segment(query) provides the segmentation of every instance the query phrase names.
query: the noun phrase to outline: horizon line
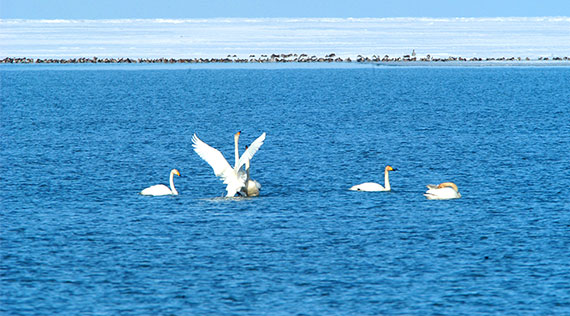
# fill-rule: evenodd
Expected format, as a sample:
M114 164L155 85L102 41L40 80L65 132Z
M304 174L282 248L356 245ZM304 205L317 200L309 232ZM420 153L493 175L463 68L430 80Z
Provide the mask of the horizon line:
M304 20L309 21L313 20L318 21L390 21L403 21L407 20L428 21L473 21L478 20L482 21L519 20L540 21L540 20L563 21L570 21L570 16L559 15L561 16L503 16L481 17L467 17L463 16L453 17L413 17L409 16L393 17L222 17L200 18L138 18L84 19L65 19L57 18L39 19L17 18L0 18L0 23L5 22L28 22L26 21L53 23L63 22L106 21L150 21L166 23L173 22L177 22L218 21L222 20L231 21L272 21L291 21Z

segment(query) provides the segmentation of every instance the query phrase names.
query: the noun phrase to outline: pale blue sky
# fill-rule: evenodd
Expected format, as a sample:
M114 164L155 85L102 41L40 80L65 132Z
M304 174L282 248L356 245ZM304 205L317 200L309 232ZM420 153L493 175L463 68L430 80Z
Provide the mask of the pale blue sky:
M76 19L171 18L175 19L188 18L245 17L371 17L504 17L570 16L570 0L543 0L539 1L503 0L365 0L340 1L328 0L284 0L280 1L258 0L0 0L0 18L7 19L17 18L22 19Z

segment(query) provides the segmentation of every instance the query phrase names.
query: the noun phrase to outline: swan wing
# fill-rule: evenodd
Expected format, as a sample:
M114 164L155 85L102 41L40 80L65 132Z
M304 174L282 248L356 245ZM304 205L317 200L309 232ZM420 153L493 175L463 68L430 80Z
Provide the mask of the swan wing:
M221 152L207 144L198 138L196 134L194 134L192 139L194 150L199 156L211 166L216 176L223 177L228 171L228 169L232 169L231 167Z
M263 144L266 137L266 133L265 132L255 140L241 156L238 162L238 165L234 167L236 171L238 170L245 164L246 160L251 160L255 154Z
M198 138L196 134L194 134L192 139L194 150L197 154L211 166L215 175L221 179L226 185L227 197L233 197L241 188L245 186L246 175L245 172L235 172L233 168L229 164L223 155L220 151L210 146Z

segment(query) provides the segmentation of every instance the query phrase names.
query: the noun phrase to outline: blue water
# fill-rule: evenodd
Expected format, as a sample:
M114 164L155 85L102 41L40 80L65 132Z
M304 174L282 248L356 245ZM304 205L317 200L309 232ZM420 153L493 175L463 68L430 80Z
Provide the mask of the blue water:
M473 315L484 314L543 315L570 315L570 67L277 67L228 69L224 68L99 66L0 66L1 84L1 290L0 313L10 315L183 315L367 315L390 314L423 315ZM192 133L223 152L233 165L233 134L241 129L243 146L267 131L267 140L252 161L252 177L263 185L260 198L223 200L224 185L215 178L211 168L191 150ZM426 183L455 182L464 197L448 201L427 201L423 195ZM181 195L174 197L144 197L137 192L153 184L167 183L170 168L178 168L183 176L174 180ZM387 163L400 170L391 173L392 192L369 193L348 191L349 186L368 181L384 182L382 171Z

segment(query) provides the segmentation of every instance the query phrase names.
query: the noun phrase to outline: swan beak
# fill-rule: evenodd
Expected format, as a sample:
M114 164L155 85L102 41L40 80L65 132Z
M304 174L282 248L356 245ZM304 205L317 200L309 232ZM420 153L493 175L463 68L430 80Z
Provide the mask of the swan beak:
M392 171L398 171L398 169L396 168L392 168Z
M181 174L177 171L174 173L178 176L181 176Z

